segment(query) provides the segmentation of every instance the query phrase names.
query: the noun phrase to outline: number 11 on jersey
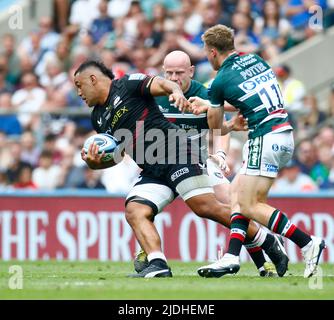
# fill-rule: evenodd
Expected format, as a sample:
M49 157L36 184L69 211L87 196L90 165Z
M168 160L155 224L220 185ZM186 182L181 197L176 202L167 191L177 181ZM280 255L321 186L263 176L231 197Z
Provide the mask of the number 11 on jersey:
M259 95L261 100L266 107L268 113L272 113L278 109L282 109L284 107L283 102L282 94L281 92L278 84L272 84L268 89L264 87L259 91Z

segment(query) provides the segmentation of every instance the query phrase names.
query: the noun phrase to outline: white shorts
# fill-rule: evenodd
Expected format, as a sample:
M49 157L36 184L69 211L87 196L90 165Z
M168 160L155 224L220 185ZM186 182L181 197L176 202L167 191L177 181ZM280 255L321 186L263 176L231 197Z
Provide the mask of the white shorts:
M283 168L292 157L294 150L293 130L288 131L280 132L271 132L266 135L247 140L243 149L243 165L239 172L241 174L259 176L264 176L273 178L277 177L278 171Z
M175 198L177 196L172 189L165 185L156 183L145 183L143 184L135 185L129 193L126 198L126 203L133 201L142 203L147 205L152 208L153 214L156 214L162 211L164 207L171 203Z
M176 186L176 190L174 190L163 181L150 177L141 177L126 197L126 204L132 201L141 203L147 205L152 208L153 214L156 214L162 211L164 207L171 203L179 194L184 201L185 201L195 196L208 193L214 193L209 176L203 173L202 175L194 176L188 178L182 181Z
M206 162L207 166L207 169L210 180L212 186L223 184L229 184L230 182L224 175L222 172L222 171L214 161L209 158Z

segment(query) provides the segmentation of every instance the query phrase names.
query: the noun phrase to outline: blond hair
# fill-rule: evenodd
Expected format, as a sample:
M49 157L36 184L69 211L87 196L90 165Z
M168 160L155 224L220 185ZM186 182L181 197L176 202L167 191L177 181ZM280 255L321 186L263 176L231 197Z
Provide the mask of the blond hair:
M202 39L206 46L215 48L220 52L222 53L234 50L234 33L233 29L221 24L218 24L206 30L206 32L202 35Z

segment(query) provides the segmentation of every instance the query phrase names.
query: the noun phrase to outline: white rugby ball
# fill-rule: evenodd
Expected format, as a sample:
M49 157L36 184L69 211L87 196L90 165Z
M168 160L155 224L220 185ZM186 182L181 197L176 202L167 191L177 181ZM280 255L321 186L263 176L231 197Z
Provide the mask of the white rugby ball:
M98 134L93 135L86 139L83 148L86 154L88 153L89 146L94 142L96 143L99 148L98 151L99 154L105 153L104 157L101 160L104 162L106 162L114 159L114 153L117 147L118 143L118 141L112 136L108 134L102 133Z

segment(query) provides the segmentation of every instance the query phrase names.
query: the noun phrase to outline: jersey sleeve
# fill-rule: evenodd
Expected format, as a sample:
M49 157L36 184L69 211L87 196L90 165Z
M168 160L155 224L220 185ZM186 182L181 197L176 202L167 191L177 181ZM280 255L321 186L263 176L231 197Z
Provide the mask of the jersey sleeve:
M217 79L216 79L209 85L208 89L208 93L209 97L212 107L217 108L223 106L224 102L223 87L219 80Z
M201 89L198 96L203 99L208 100L209 98L208 89L204 87L201 87Z
M152 81L155 78L141 73L136 73L128 76L126 83L126 86L130 93L137 96L150 97L152 96L150 92L150 88Z

